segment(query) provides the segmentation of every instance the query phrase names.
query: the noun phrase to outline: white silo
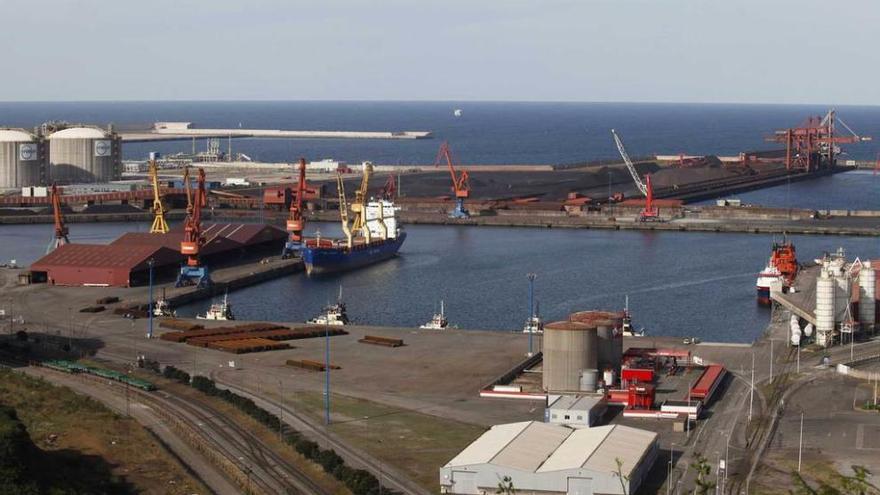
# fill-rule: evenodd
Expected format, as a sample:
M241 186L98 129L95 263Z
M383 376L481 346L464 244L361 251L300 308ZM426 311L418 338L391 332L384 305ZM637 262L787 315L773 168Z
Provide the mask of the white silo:
M816 293L816 344L823 346L830 345L835 327L835 292L836 286L835 279L830 276L825 270L822 270L817 280Z
M875 325L876 286L876 273L869 260L862 263L862 267L859 273L859 320L863 326L872 327Z
M55 132L48 137L50 150L49 155L50 166L49 175L51 181L62 183L74 183L81 182L88 183L118 180L121 176L121 149L118 135L96 127L70 127Z
M581 387L583 372L589 370L594 374L590 377L588 372L587 379L597 380L597 331L596 326L578 322L561 321L545 325L543 337L543 359L542 384L545 391L578 391Z
M46 185L45 176L47 165L47 155L44 141L37 136L22 129L2 128L0 132L0 188L15 188Z

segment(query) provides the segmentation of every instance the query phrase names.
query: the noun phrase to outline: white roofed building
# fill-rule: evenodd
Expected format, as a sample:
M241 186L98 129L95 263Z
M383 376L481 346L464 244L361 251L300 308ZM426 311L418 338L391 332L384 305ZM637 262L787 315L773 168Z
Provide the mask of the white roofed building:
M543 494L590 495L634 494L647 474L657 456L657 433L620 425L575 429L559 425L530 421L495 426L481 436L440 469L441 493L463 495L495 494L500 480L509 475L518 495ZM620 460L626 493L621 485L616 459Z

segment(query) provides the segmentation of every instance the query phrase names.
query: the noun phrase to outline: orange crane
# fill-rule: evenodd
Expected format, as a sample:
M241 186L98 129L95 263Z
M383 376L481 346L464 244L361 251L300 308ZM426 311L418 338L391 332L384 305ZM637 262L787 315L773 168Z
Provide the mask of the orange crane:
M397 179L395 174L391 173L383 186L380 191L380 196L384 199L390 201L395 200L397 193Z
M303 216L304 197L307 191L306 180L306 163L304 157L299 160L299 175L297 185L290 203L289 216L286 222L286 228L289 233L289 237L282 251L282 258L286 259L298 254L302 247L303 237L303 233L305 222Z
M470 214L464 207L464 201L469 198L470 192L469 176L467 170L462 170L459 174L455 169L453 157L448 142L444 141L441 145L437 156L435 160L435 167L440 165L441 160L445 159L449 170L452 181L452 189L455 195L456 204L453 210L449 215L450 218L469 218Z
M186 257L186 262L181 268L176 284L176 288L187 285L195 285L199 287L209 286L211 282L207 266L200 264L200 250L205 242L201 229L201 217L202 209L207 207L207 196L205 186L205 169L199 168L198 172L197 185L194 196L190 191L190 185L188 179L184 185L187 191L188 200L192 197L191 206L187 210L187 216L184 223L184 235L180 245L180 253Z
M838 145L872 140L872 137L860 136L851 129L843 120L837 117L835 112L832 108L824 117L810 117L804 125L800 127L776 131L773 136L766 138L767 141L782 143L786 144L786 153L785 164L788 171L795 171L812 172L822 168L829 168L837 165L835 156L839 151ZM850 135L841 135L837 133L837 124L841 125Z
M53 241L50 244L47 250L47 254L62 245L69 244L69 240L68 236L69 232L68 228L64 222L63 214L61 208L61 200L57 186L54 182L51 189L51 197L53 212L55 232Z

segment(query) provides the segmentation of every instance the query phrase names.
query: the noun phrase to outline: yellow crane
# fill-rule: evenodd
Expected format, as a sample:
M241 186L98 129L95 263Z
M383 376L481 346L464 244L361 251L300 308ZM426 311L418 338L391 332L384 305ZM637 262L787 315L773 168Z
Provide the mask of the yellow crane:
M337 173L337 184L339 199L339 205L340 217L343 231L346 236L347 244L350 250L353 244L353 239L352 230L349 223L347 201L345 196L344 183L342 177L342 175Z
M354 201L351 206L351 210L356 214L352 224L351 230L356 233L360 233L368 244L371 242L371 235L367 225L366 212L367 192L371 175L373 169L372 164L368 162L364 162L363 167L363 174L360 187L356 192Z
M155 160L150 160L149 165L149 173L151 180L153 191L153 203L152 210L154 214L154 219L149 233L157 233L164 234L168 233L169 228L165 218L165 209L162 200L158 179L158 170Z

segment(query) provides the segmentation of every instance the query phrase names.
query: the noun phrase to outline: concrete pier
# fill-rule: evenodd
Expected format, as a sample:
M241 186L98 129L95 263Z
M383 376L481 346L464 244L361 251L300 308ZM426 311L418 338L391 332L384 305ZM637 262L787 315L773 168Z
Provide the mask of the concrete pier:
M418 139L432 138L432 134L428 131L335 131L301 130L240 129L158 129L149 131L135 132L122 132L121 137L124 142L148 142L186 140L197 138L269 138L292 139Z

